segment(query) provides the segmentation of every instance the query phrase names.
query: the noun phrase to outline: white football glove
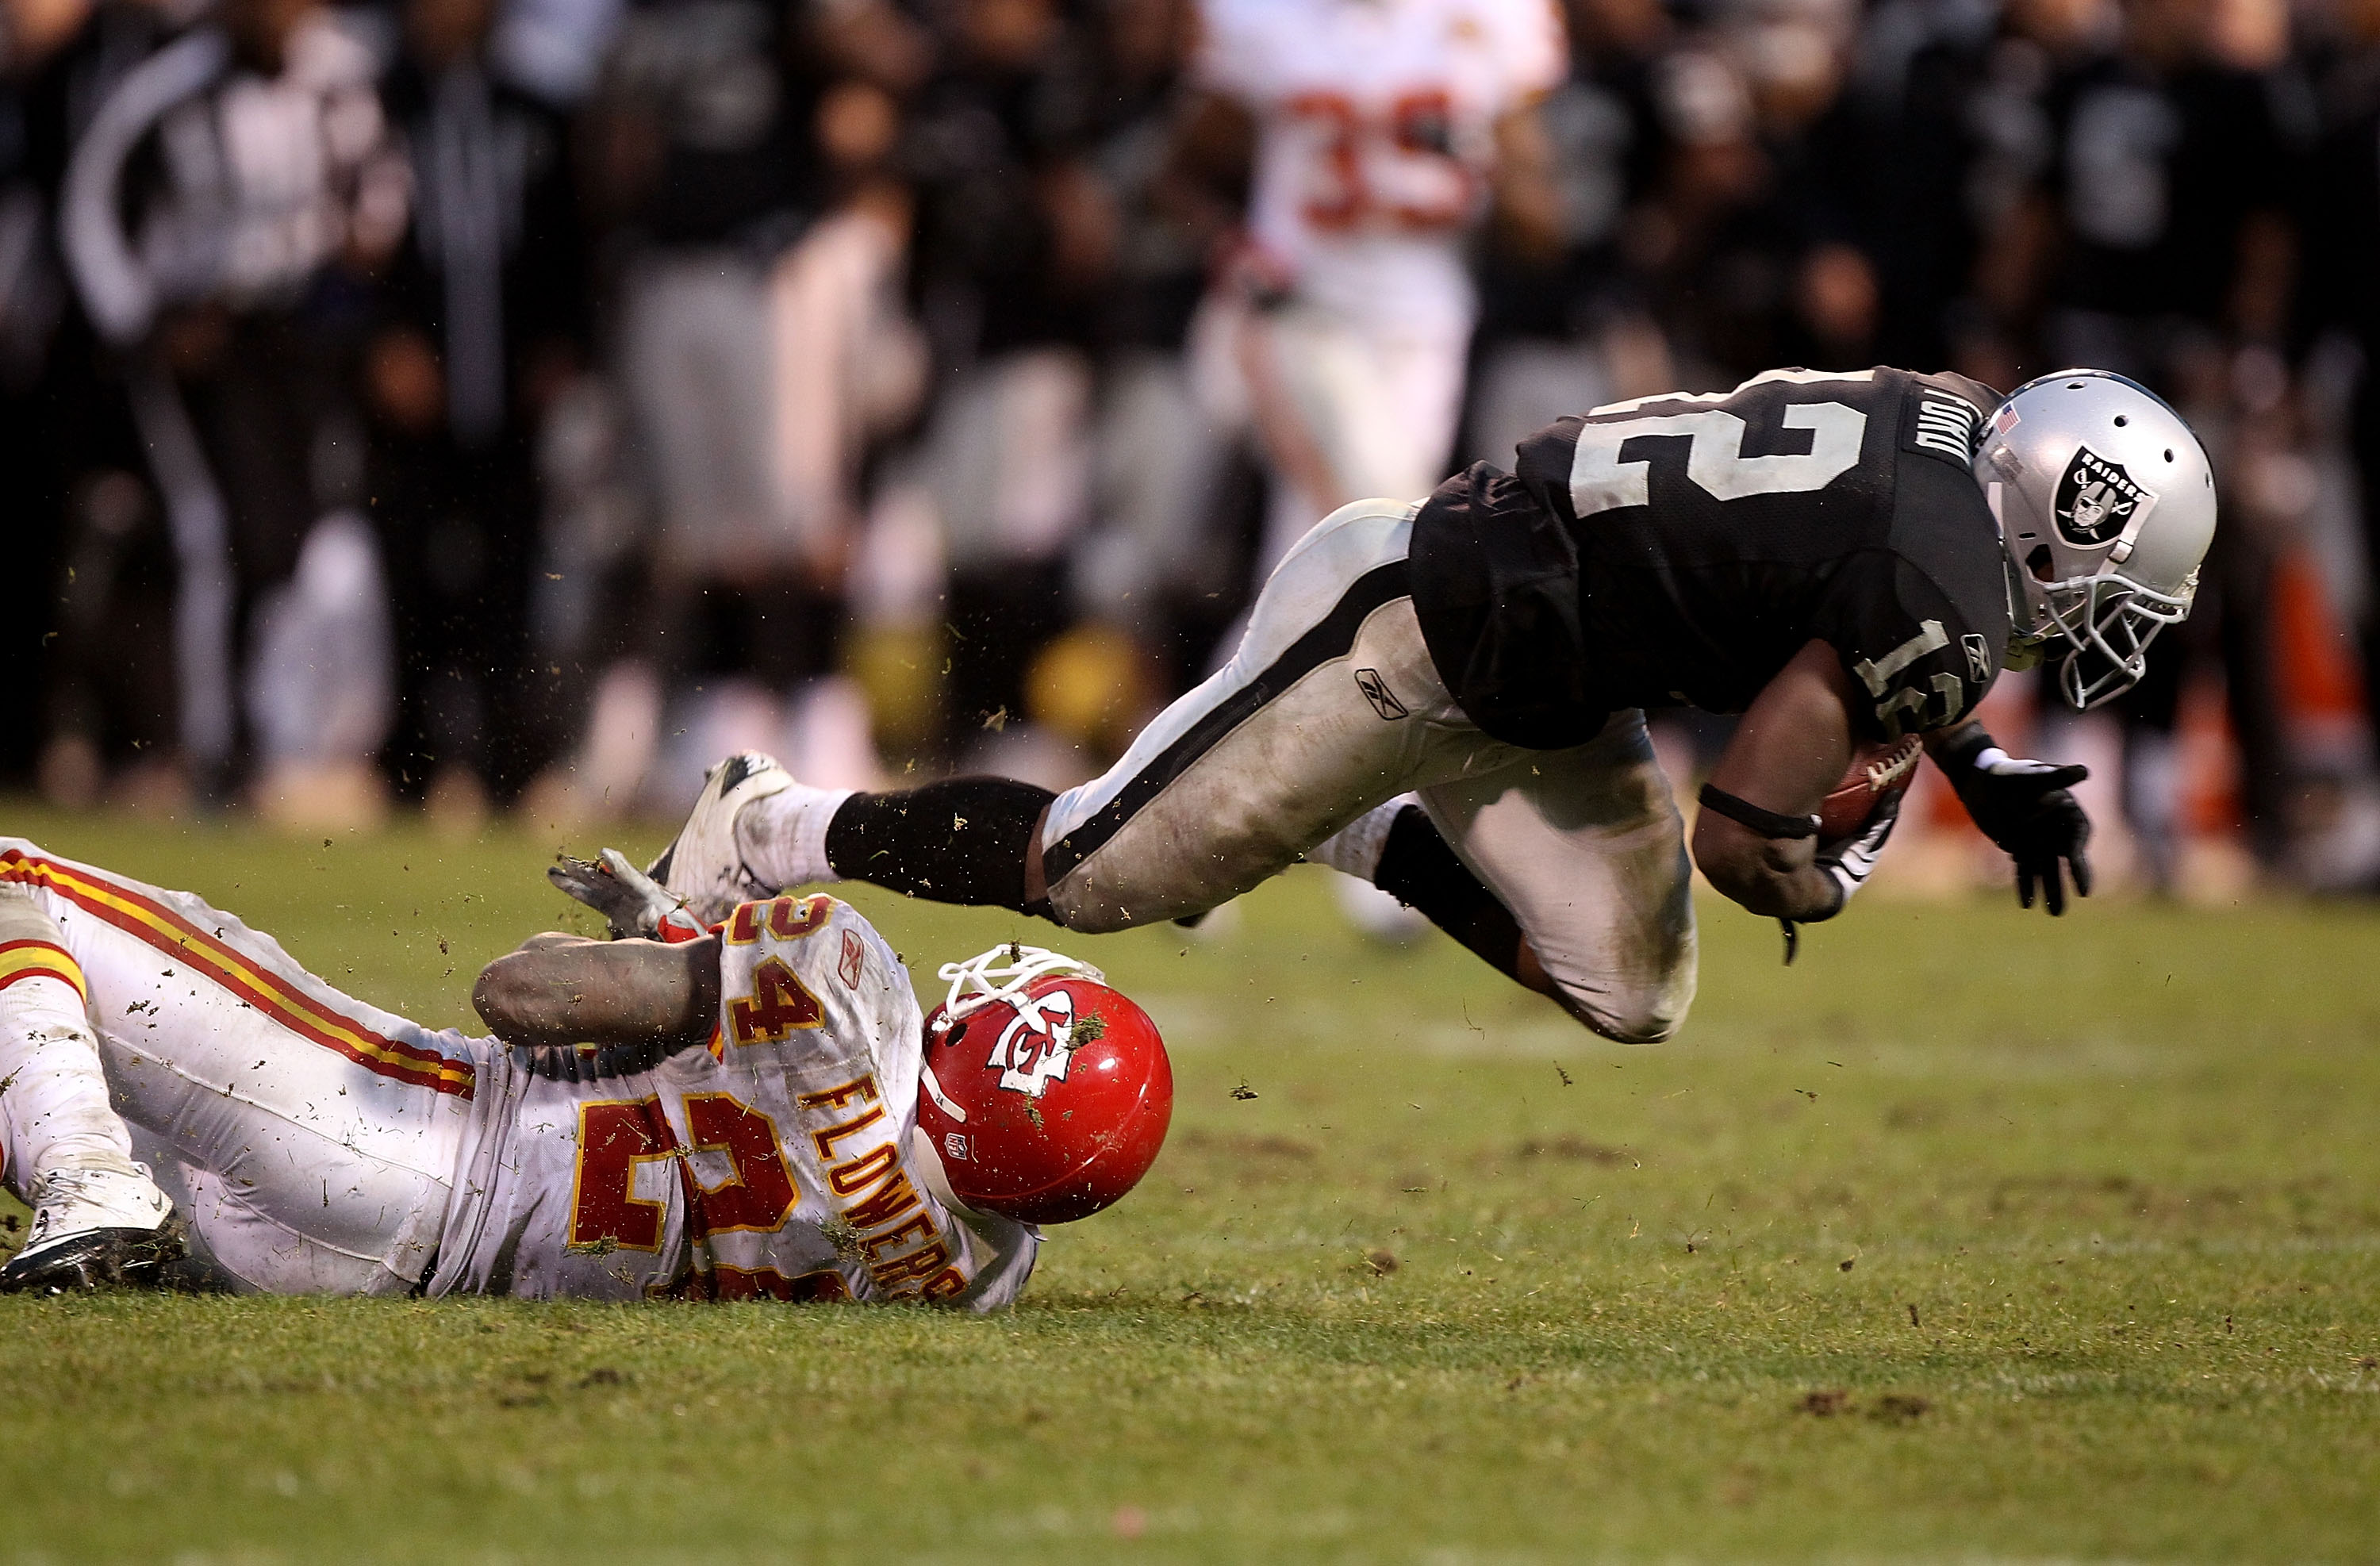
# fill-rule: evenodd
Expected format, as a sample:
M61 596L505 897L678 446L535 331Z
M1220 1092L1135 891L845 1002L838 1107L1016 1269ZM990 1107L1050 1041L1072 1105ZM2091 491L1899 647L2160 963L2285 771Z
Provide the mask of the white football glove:
M605 917L612 939L653 939L675 943L698 939L707 932L677 898L636 867L617 850L605 847L595 863L563 855L546 872L549 880L567 895Z
M1873 871L1896 824L1903 796L1896 792L1879 802L1865 826L1855 835L1819 849L1813 863L1835 880L1842 894L1835 911L1840 912Z
M1879 802L1865 826L1856 834L1818 849L1813 864L1834 880L1840 894L1833 909L1809 919L1779 918L1784 941L1784 963L1791 966L1798 953L1800 924L1823 921L1839 914L1873 871L1896 824L1903 795L1896 792Z

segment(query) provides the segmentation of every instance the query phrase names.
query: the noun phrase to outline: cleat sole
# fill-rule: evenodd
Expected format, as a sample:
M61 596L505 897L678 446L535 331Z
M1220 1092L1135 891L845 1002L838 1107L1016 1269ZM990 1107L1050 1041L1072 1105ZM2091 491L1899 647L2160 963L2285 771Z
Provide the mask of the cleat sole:
M154 1231L118 1229L94 1231L43 1248L36 1256L15 1256L0 1270L0 1293L32 1293L51 1296L134 1289L161 1289L172 1286L166 1271L187 1255L185 1221L177 1213Z

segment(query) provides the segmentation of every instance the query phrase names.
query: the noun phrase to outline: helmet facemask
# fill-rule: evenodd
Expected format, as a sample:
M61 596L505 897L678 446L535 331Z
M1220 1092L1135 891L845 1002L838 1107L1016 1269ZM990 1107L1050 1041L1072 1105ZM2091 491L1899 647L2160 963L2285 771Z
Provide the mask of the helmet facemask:
M2060 694L2071 710L2086 710L2129 690L2144 676L2146 649L2161 630L2188 617L2198 579L2193 571L2179 594L2164 594L2118 576L2087 577L2043 586L2037 598L2041 614L2028 639L2045 654L2058 639L2068 645L2054 672Z

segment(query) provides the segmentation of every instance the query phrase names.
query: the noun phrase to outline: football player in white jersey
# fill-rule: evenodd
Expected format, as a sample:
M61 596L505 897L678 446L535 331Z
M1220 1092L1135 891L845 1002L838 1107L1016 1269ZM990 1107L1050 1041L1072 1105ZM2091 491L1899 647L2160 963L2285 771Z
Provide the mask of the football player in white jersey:
M1561 23L1550 0L1204 0L1196 79L1204 95L1184 119L1184 163L1212 168L1243 148L1253 160L1245 262L1237 280L1256 303L1235 334L1236 365L1275 479L1259 580L1319 517L1363 495L1425 493L1443 477L1454 437L1475 305L1463 242L1487 217L1552 241L1553 209L1535 105L1563 79L1568 59Z
M1072 1135L1098 1115L1063 1112L1074 1026L1000 1031L1001 1071L967 1071L957 1028L929 1039L903 964L858 912L827 895L739 905L718 929L674 942L540 935L482 972L473 1001L499 1038L429 1029L346 996L298 966L272 938L200 902L0 837L0 1177L35 1209L30 1240L0 1272L0 1292L48 1292L175 1279L257 1292L370 1294L927 1300L987 1310L1014 1299L1033 1269L1039 1232L974 1196L1002 1150L984 1095L1021 1083L1050 1113L1029 1123ZM1145 1017L1112 991L1071 977L1062 1015L1107 1019L1085 1049L1137 1051L1147 1092L1100 1127L1132 1145L1130 1185L1161 1143L1171 1085ZM954 1013L1043 991L1074 965L1043 953L1016 970L994 954L949 968ZM1120 1194L1110 1164L1101 1178L1010 1207L1026 1217L1076 1217ZM615 927L650 932L669 900L631 870L607 906ZM938 1066L936 1101L970 1129L944 1151L917 1135L918 1092ZM1109 1090L1135 1068L1073 1073Z

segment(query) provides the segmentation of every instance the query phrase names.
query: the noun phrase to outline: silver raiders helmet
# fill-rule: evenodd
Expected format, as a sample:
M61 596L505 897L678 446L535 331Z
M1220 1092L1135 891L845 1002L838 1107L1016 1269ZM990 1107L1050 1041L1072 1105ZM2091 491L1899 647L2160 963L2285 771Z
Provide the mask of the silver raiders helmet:
M2166 402L2127 378L2101 370L2070 370L2034 379L2010 395L1987 422L1972 467L1999 526L2007 556L2012 630L2010 667L2055 660L2055 681L2070 707L2085 710L2130 689L2145 673L2145 649L2160 630L2187 617L2216 525L2216 503L2208 456L2190 428Z

